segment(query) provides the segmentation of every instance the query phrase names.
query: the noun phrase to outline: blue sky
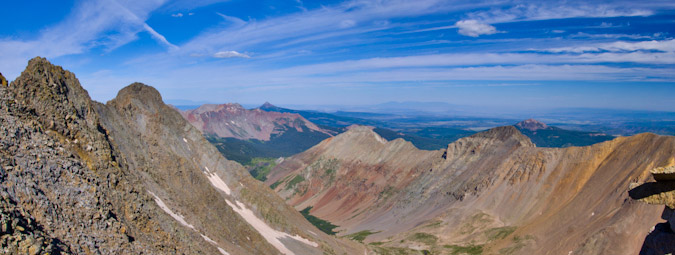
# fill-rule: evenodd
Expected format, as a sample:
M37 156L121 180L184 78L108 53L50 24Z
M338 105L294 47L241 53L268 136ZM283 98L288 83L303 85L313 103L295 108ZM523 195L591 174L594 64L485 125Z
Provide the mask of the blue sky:
M197 102L260 104L266 101L281 105L364 105L395 101L443 102L460 105L524 109L575 107L638 109L675 111L675 1L516 1L368 0L336 1L278 0L274 1L216 0L186 1L76 0L72 1L12 1L4 4L3 24L0 28L0 71L11 80L18 76L30 58L40 55L74 72L94 99L103 102L113 98L119 89L136 81L157 87L166 101L189 100Z

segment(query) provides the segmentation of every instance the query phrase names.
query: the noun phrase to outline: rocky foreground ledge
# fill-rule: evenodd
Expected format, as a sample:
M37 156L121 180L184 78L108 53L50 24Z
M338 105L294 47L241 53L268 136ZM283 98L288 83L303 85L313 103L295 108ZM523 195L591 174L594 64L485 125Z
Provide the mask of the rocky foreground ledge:
M629 193L632 198L645 203L659 205L666 205L661 217L667 222L657 224L645 239L640 255L658 255L671 254L675 253L675 166L668 167L660 167L650 171L656 182L649 182L639 185L633 184Z

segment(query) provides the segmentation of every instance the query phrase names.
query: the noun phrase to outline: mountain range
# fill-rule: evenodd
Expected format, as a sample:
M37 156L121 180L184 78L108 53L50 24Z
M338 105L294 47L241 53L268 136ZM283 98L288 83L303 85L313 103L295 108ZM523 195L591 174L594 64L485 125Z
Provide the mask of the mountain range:
M326 235L314 227L268 188L252 178L240 164L227 159L173 108L165 104L156 89L137 82L122 89L114 99L104 104L92 101L73 74L38 57L30 60L26 69L17 79L8 84L3 76L0 91L0 118L2 122L0 137L0 239L2 252L9 254L311 254L361 254L368 251L360 244Z
M557 127L545 125L546 124L533 119L529 119L518 123L515 126L520 132L528 137L539 147L558 147L581 146L585 146L613 139L613 136L598 132L587 132L583 131L567 130Z
M115 98L104 104L92 100L73 74L39 56L31 60L20 76L10 83L0 74L0 252L6 254L433 254L637 254L651 228L661 222L663 207L636 202L628 196L635 183L653 181L650 168L671 169L675 164L675 137L652 134L614 137L598 133L563 130L531 119L478 132L426 126L393 129L391 123L366 118L368 113L326 113L290 110L267 104L250 111L236 104L206 105L184 112L164 103L158 90L138 82L121 89ZM251 172L228 155L257 164L265 163L265 170ZM424 143L440 146L444 139L452 139L440 148L420 149ZM258 160L282 152L284 157L263 162ZM668 229L657 233L668 235Z
M457 140L441 150L429 151L420 150L403 139L388 141L366 126L351 126L347 132L325 140L307 151L287 159L272 170L266 183L298 210L306 210L311 215L335 225L340 235L364 242L379 253L427 251L431 254L455 254L472 251L477 254L638 254L644 237L659 219L661 208L632 202L627 193L631 182L643 181L649 177L648 170L655 167L675 165L675 137L647 133L629 137L622 137L589 146L561 148L540 148L514 126L498 127ZM546 129L538 122L533 128L522 123L521 128Z

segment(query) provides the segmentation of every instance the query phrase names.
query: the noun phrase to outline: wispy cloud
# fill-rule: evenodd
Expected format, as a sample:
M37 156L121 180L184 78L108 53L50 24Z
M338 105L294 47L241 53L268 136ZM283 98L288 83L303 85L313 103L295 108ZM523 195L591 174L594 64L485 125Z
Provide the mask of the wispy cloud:
M82 1L75 7L70 15L63 21L42 31L38 38L31 40L25 40L10 38L0 39L0 54L3 58L3 62L0 66L4 70L8 70L8 76L13 77L18 75L21 66L25 64L26 60L37 55L52 58L67 55L84 53L93 48L99 48L110 51L137 39L137 34L144 31L149 33L159 43L170 49L176 49L176 46L167 41L165 37L158 33L145 22L150 12L162 5L164 1L143 1L142 3L125 5L126 3L113 0L99 0L95 1Z
M624 52L647 51L654 51L666 53L675 53L675 38L670 40L664 40L660 41L656 40L635 42L630 42L620 41L609 43L605 43L590 45L570 47L553 48L544 50L544 51L556 53L584 53L591 52L589 53L598 52Z
M610 3L590 3L586 1L567 1L561 2L539 1L528 2L526 1L499 1L492 4L499 7L492 7L487 10L474 11L466 14L467 18L464 20L475 20L475 23L484 24L491 24L522 21L551 20L555 19L578 18L618 17L633 16L648 16L654 14L654 10L658 10L663 7L670 4L663 2L655 3L651 5L642 4L632 1L617 1ZM458 28L457 24L427 28L410 31L415 33ZM603 23L597 27L609 28L610 23Z
M648 16L654 13L651 9L643 8L633 3L626 1L616 1L609 3L600 3L584 1L574 1L556 2L540 1L516 3L508 1L512 3L502 8L491 8L490 10L473 12L468 14L468 18L479 20L488 23L496 23L520 21L545 20L582 17L586 18L609 17L634 16Z
M250 58L250 56L246 54L240 53L236 51L222 51L214 54L213 57L218 58Z
M458 1L456 5L451 5L441 0L425 0L413 1L395 0L373 1L361 0L357 1L349 1L335 6L331 6L260 21L254 20L244 23L235 20L225 15L220 15L226 19L241 26L227 26L217 27L206 31L182 46L184 53L189 54L197 52L211 54L225 48L240 50L255 50L270 45L292 41L307 43L318 43L319 41L308 41L307 38L315 38L325 40L339 36L355 35L370 31L389 29L392 25L386 20L404 17L415 17L422 15L466 8L463 4L470 1ZM471 7L476 7L475 3Z

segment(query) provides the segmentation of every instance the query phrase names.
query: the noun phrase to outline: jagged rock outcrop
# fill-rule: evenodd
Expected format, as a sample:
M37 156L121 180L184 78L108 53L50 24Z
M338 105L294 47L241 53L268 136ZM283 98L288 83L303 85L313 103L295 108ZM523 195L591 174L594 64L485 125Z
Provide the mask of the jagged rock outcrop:
M224 138L229 137L245 140L251 139L255 139L263 141L269 141L272 136L278 136L291 129L300 132L318 132L330 136L334 135L331 131L322 129L304 118L298 114L290 113L270 112L259 109L248 110L237 104L205 104L196 109L181 112L185 118L198 129L206 134L213 135Z
M640 250L641 240L649 231L649 225L657 222L661 212L648 205L631 202L625 191L632 181L647 179L649 170L655 165L675 165L675 137L646 134L624 137L586 147L552 148L538 148L514 126L496 128L461 139L438 151L423 151L404 145L405 141L382 141L366 127L355 128L323 142L307 151L287 159L272 171L266 183L299 210L312 206L311 214L340 226L341 234L366 233L365 243L377 241L376 250L384 252L400 249L427 250L433 253L450 253L468 249L481 250L486 254L633 254Z
M656 168L650 171L656 181L644 183L642 185L632 184L633 188L629 192L630 196L634 199L650 204L665 205L661 218L667 222L657 224L645 238L643 245L640 251L640 255L660 255L671 254L675 252L675 166Z
M0 240L3 253L52 254L317 254L348 254L363 253L363 248L351 242L335 239L320 232L267 188L251 178L241 165L223 158L212 145L176 111L163 103L160 94L153 88L136 82L120 91L117 97L104 105L91 100L73 74L39 57L30 61L25 71L12 84L0 86L0 212Z

